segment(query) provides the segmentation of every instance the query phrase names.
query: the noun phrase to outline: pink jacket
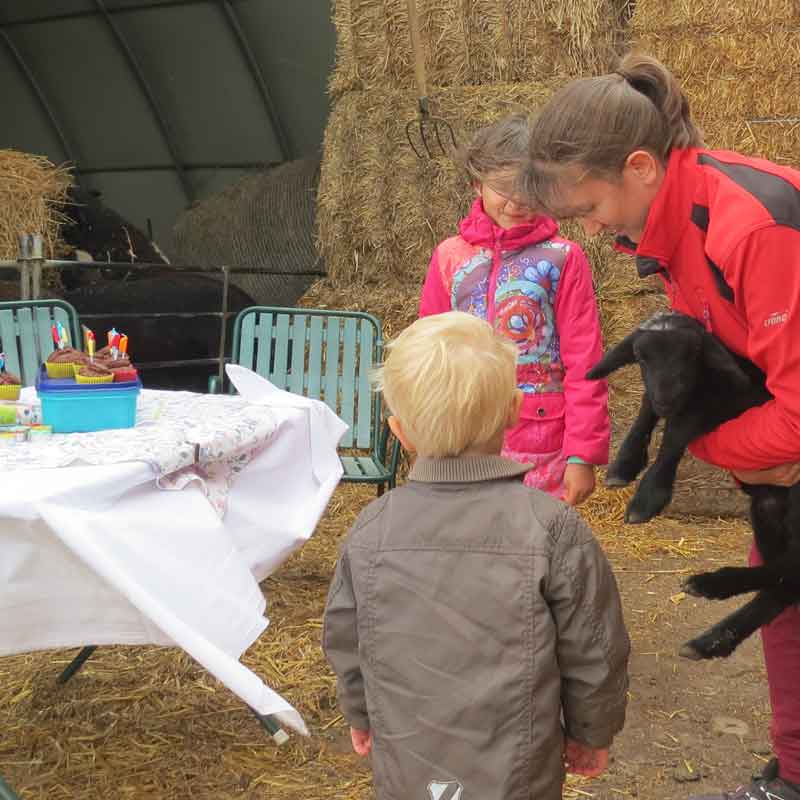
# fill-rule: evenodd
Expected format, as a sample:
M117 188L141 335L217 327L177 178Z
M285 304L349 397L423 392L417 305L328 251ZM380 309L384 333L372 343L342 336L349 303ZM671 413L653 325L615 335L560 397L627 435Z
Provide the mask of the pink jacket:
M420 301L420 317L452 310L464 310L488 321L519 346L518 384L525 394L519 428L530 428L539 453L562 451L564 455L599 465L608 462L610 428L607 405L607 384L603 381L587 381L584 374L602 357L602 340L590 266L580 246L557 236L558 225L550 217L538 216L528 223L506 230L495 225L485 212L479 198L459 226L460 234L443 241L434 250Z

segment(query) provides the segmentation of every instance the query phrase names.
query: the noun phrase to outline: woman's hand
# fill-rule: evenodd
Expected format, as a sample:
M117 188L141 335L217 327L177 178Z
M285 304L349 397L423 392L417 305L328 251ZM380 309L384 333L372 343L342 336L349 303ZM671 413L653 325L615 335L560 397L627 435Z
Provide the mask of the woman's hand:
M772 468L761 470L741 470L732 472L735 478L743 483L781 486L788 487L800 481L800 463L792 463L777 466Z
M592 748L580 742L567 738L565 744L564 759L567 772L588 777L598 777L606 770L609 758L609 748Z
M595 473L593 465L572 463L567 464L564 477L565 491L561 498L569 505L576 506L585 501L593 492L595 488Z
M350 729L352 745L355 752L360 756L365 757L371 752L372 742L370 730L360 730L351 727Z

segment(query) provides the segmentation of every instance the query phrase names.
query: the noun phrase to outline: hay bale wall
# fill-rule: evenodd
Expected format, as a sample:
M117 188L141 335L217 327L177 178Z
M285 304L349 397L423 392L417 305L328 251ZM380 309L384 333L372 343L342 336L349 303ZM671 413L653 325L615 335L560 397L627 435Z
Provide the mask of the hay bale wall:
M606 69L619 45L622 27L621 23L627 4L624 0L571 0L476 0L466 3L455 0L417 0L422 42L430 86L438 87L537 80L556 75L572 75ZM335 0L333 18L337 36L336 67L329 84L335 98L346 92L379 89L389 87L410 88L414 85L406 3L402 0Z
M46 257L53 257L60 251L59 227L65 219L59 210L65 204L67 188L73 182L69 171L62 167L57 167L44 157L9 149L0 149L0 259L15 259L19 253L19 233L40 233L43 237Z
M434 113L450 122L460 143L477 128L513 111L536 111L569 77L606 70L617 52L634 45L661 58L675 70L712 145L761 154L782 163L799 162L800 125L789 119L773 120L792 113L792 79L795 69L800 8L795 0L721 0L721 4L690 4L684 0L638 0L629 30L622 29L624 13L618 3L575 3L571 16L564 4L480 1L472 4L426 0L419 2ZM383 318L390 336L415 319L419 294L433 246L454 233L473 196L469 184L447 156L420 161L406 141L405 124L417 115L404 2L400 0L337 0L334 17L338 38L337 65L330 85L335 101L327 129L318 203L318 241L331 277L311 290L301 303L368 310ZM631 258L615 253L608 241L587 240L576 225L563 225L562 233L582 244L592 263L606 346L617 343L637 322L668 306L658 279L639 280ZM713 516L743 513L747 505L726 474L688 457L682 465L671 512ZM639 377L631 367L612 377L610 396L615 449L635 416L641 394Z
M316 192L319 175L319 157L315 155L283 164L273 169L248 175L187 210L177 220L173 229L176 262L203 266L225 266L264 269L263 274L232 274L230 281L260 304L292 306L313 282L313 277L291 273L323 270L315 241ZM212 273L212 277L219 279L219 273Z

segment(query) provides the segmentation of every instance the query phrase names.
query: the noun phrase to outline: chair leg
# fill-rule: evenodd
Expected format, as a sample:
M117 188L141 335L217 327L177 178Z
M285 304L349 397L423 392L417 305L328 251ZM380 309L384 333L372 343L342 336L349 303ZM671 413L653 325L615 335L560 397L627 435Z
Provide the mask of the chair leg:
M279 747L289 741L289 737L272 715L261 715L252 708L250 709L273 740Z
M90 658L93 652L97 649L96 646L88 646L83 648L70 664L66 667L57 680L58 684L63 685L67 683L82 667L85 662Z
M18 796L4 780L0 776L0 800L20 800Z
M377 486L377 497L383 496L385 484L383 483L378 483Z

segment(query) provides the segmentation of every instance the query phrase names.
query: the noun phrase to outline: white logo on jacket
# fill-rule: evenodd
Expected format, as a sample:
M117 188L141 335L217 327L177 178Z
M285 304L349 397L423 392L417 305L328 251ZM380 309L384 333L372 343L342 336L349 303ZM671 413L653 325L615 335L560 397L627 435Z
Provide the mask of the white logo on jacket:
M428 791L432 800L462 800L463 786L457 781L431 781L428 785Z

